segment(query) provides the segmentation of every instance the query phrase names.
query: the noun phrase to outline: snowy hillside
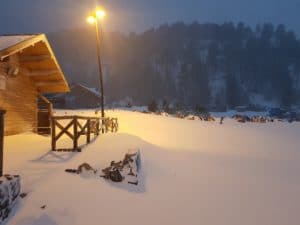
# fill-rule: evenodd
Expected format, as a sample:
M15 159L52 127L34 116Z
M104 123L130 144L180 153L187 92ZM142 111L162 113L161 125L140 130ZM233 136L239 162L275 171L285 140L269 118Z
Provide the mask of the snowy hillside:
M263 124L248 123L242 124L226 118L223 125L213 122L192 121L126 111L108 111L109 116L119 117L120 129L117 134L108 134L101 136L80 153L50 153L50 138L29 134L6 137L5 142L5 173L21 174L23 191L29 194L25 198L20 200L15 211L8 220L7 225L99 225L152 225L156 224L171 225L284 225L298 225L300 220L299 212L300 206L300 180L299 176L300 166L299 136L300 130L300 123L291 123L278 122ZM75 168L80 164L86 162L98 169L104 168L113 160L121 160L128 149L140 149L142 158L141 182L138 187L116 185L94 176L87 177L63 172L67 168ZM93 114L93 111L69 111L67 115L72 114Z
M284 25L275 26L269 23L259 25L255 28L242 23L235 23L227 22L222 24L208 23L196 23L187 24L179 22L177 23L165 24L141 33L124 34L117 32L108 32L104 28L102 52L104 81L106 89L106 102L111 103L122 100L127 96L132 99L134 105L147 105L153 100L165 100L194 108L200 106L215 110L233 109L238 106L249 106L253 110L259 108L300 106L299 98L300 94L300 40L294 32L286 29ZM72 29L49 34L49 38L69 82L78 82L93 88L98 82L97 77L96 51L94 43L94 31L90 29Z

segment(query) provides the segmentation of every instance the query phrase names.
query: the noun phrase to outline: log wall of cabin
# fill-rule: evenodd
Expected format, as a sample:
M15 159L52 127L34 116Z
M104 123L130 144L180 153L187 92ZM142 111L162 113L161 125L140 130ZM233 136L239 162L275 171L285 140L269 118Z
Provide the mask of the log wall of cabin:
M33 82L29 77L25 75L25 71L20 68L17 75L8 75L8 70L13 67L18 68L18 61L17 57L10 57L9 61L1 62L0 60L0 76L5 77L6 82L6 86L5 90L0 90L0 108L6 110L5 119L5 135L11 135L29 131L36 131L37 123L37 99L38 93L36 88Z

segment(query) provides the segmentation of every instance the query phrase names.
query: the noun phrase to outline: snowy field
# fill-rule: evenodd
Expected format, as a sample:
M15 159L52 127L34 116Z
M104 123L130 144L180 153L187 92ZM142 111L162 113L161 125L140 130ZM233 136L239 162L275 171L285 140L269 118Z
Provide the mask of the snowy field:
M293 225L300 225L300 123L287 123L279 122L262 124L250 123L242 124L226 118L223 125L213 122L192 121L126 111L109 111L107 115L119 118L120 128L118 134L107 134L99 137L94 142L83 149L82 153L51 153L50 148L50 138L29 134L5 137L5 173L22 175L22 191L28 193L27 197L21 200L6 224L11 225L128 225ZM141 185L137 188L112 184L98 177L86 177L65 173L65 168L75 168L84 161L98 169L105 168L113 160L121 160L128 149L139 148L142 155ZM93 111L77 111L73 114L86 115L93 115ZM63 141L62 145L69 144Z

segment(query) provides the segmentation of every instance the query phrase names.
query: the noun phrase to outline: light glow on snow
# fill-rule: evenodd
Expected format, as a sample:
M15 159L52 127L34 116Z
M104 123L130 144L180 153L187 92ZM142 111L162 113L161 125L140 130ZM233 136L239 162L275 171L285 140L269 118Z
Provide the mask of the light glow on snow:
M21 200L9 220L8 225L70 225L94 224L129 225L151 225L155 224L174 225L188 224L193 225L205 224L232 225L263 225L267 224L278 225L295 225L299 223L300 196L300 181L299 177L300 165L299 139L300 123L288 123L278 122L263 124L241 124L226 118L222 126L217 122L194 121L119 110L105 112L108 116L118 117L120 125L119 133L102 135L79 153L54 153L50 151L50 138L29 133L5 138L5 173L20 174L24 193L28 193L27 197ZM143 184L137 189L132 189L107 182L100 178L71 175L64 172L65 168L75 168L84 161L98 169L107 167L112 160L121 160L128 149L141 149ZM94 110L79 110L77 111L67 111L67 115L73 114L90 116L94 115ZM62 145L67 144L67 139L63 139ZM64 110L56 113L64 115ZM40 209L42 205L46 205L46 209Z

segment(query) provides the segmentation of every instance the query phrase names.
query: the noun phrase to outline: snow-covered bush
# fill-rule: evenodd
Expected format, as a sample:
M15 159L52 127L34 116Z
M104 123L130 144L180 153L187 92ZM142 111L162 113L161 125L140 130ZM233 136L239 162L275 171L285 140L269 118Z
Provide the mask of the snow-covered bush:
M19 194L21 189L20 184L20 177L18 176L12 176L6 175L2 177L0 177L0 223L2 223L8 216L18 199Z

